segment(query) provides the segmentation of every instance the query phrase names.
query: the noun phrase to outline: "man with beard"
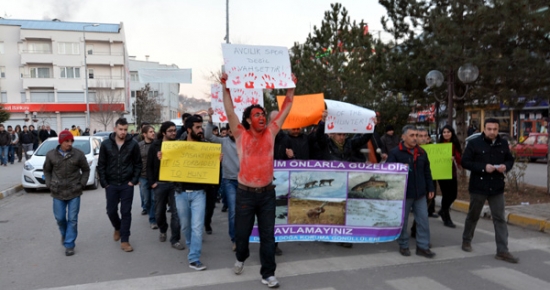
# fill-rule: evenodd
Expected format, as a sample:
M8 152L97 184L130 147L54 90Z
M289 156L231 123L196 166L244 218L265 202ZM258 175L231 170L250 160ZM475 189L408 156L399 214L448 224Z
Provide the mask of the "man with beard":
M185 182L175 183L175 197L178 216L181 224L181 228L186 240L186 244L189 249L188 259L189 267L198 271L206 270L206 266L200 261L202 246L202 236L205 218L206 202L206 189L209 185L205 184ZM195 116L191 116L186 119L185 126L187 130L187 142L202 142L204 138L202 123L202 119Z
M249 238L254 225L255 215L257 218L260 237L261 282L271 288L280 287L275 275L276 266L275 257L275 239L274 234L276 199L275 188L272 183L273 179L274 145L275 138L291 109L295 88L288 88L280 113L271 122L267 123L265 109L258 105L252 105L246 108L241 123L235 113L229 90L224 86L228 76L224 72L222 79L224 98L224 106L231 129L235 137L240 165L240 171L238 177L238 187L236 201L235 229L236 249L236 256L237 260L234 265L234 273L238 275L244 271L244 262L249 256ZM293 74L292 79L296 84L296 79Z
M240 168L235 140L231 130L227 130L228 137L221 137L213 135L212 126L212 116L214 112L212 108L208 108L208 113L210 118L207 124L206 135L207 140L214 143L218 143L222 145L222 152L224 157L222 161L222 176L223 176L221 184L222 190L224 191L227 204L228 214L229 234L232 244L232 250L236 251L235 236L235 204L238 181L238 174Z
M142 168L142 161L139 147L137 142L128 133L128 121L124 118L119 118L115 123L114 132L109 135L109 139L102 142L99 155L97 168L102 186L106 190L107 210L107 214L114 229L113 239L116 241L121 240L121 249L126 252L131 252L133 249L129 242L131 219L131 213L134 191L134 185L138 184ZM118 205L120 202L120 217L118 213Z
M178 250L182 250L186 247L180 242L181 236L179 218L177 214L176 205L174 194L174 182L169 182L159 181L160 165L160 161L157 155L161 150L163 142L168 142L176 140L176 126L173 122L167 121L162 123L157 138L150 147L147 156L146 169L148 182L151 186L154 195L155 211L155 219L160 232L159 237L159 242L165 242L167 238L166 234L168 227L166 213L167 203L170 207L171 217L170 222L171 236L170 240L172 247Z

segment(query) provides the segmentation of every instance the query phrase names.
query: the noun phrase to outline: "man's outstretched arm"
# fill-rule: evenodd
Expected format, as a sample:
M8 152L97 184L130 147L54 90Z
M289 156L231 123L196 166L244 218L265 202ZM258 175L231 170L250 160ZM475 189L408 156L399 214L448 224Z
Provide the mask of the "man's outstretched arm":
M226 112L230 128L231 128L232 132L236 133L238 128L237 128L240 122L239 119L235 113L233 104L229 89L227 88L226 87L226 81L228 77L226 73L223 73L221 79L222 83L223 97L223 101L225 112Z

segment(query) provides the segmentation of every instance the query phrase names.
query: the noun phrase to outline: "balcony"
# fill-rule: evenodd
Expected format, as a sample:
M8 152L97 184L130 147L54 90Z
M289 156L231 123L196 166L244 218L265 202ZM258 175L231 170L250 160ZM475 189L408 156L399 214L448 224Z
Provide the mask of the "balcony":
M123 53L115 53L103 52L93 51L93 54L88 54L87 57L87 64L90 65L124 65L124 57Z
M34 63L38 64L43 63L52 64L54 59L54 55L53 55L51 50L45 51L40 51L32 50L34 51L25 50L21 52L21 64L24 65L30 63Z
M88 87L91 88L112 88L116 89L120 88L124 88L125 81L124 81L123 77L105 76L99 75L95 75L93 79L88 79Z
M54 88L56 79L50 78L32 78L28 76L24 76L22 80L23 80L23 89L36 88Z
M79 91L83 90L84 86L84 80L81 78L33 78L26 76L22 77L23 83L23 89L44 88L51 88L60 90Z

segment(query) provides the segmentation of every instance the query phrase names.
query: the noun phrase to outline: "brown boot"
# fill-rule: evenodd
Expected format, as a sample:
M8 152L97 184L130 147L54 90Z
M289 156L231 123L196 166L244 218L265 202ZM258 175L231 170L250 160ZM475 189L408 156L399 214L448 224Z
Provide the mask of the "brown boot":
M115 230L113 236L114 241L119 241L121 237L120 235L120 231L119 230Z
M130 242L122 242L121 245L121 249L126 252L132 252L133 250L132 246L128 243Z
M462 250L468 252L472 252L473 250L471 244L471 242L469 242L463 241L462 246Z

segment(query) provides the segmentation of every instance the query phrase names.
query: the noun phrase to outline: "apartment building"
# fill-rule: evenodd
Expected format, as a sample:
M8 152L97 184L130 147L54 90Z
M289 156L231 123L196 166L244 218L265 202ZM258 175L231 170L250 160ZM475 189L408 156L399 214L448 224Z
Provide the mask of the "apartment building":
M160 64L159 62L149 61L149 56L146 56L146 60L137 60L135 56L129 56L130 84L130 89L131 95L128 110L128 115L126 116L129 122L133 123L135 122L134 109L136 97L146 85L146 83L140 83L139 72L141 70L153 70L178 69L178 66L174 64L170 65ZM149 85L151 90L149 94L157 99L158 103L161 104L161 116L160 120L165 121L173 119L178 117L179 101L178 97L180 88L180 83L172 82L151 82Z
M68 22L56 20L17 20L0 18L0 83L1 101L6 109L11 112L11 118L4 124L11 125L33 124L37 126L47 124L57 131L76 125L80 127L103 130L107 123L108 129L112 128L116 119L125 113L130 93L126 89L128 76L125 37L123 24ZM86 98L86 87L88 87L88 98ZM87 121L87 111L90 117Z

